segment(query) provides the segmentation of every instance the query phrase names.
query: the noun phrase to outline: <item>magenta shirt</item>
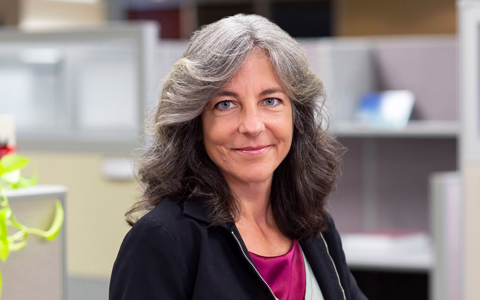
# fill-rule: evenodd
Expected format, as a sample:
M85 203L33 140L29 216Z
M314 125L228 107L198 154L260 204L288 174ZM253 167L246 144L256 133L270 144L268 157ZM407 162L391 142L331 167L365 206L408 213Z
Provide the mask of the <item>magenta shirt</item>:
M305 269L302 251L297 241L293 240L293 245L290 251L283 255L275 257L265 257L249 252L258 271L270 287L277 298L281 300L303 300L305 295L306 286Z

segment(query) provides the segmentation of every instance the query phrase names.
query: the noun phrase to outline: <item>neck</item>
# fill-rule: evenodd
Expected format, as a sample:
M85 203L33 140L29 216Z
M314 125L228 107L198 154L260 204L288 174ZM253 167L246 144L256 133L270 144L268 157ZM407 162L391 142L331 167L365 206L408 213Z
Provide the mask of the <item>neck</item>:
M271 210L270 199L271 186L272 182L271 179L263 182L247 183L229 182L229 186L235 196L239 206L240 214L237 223L252 222L256 223L259 225L272 225L273 219L273 215Z
M282 233L278 227L274 218L270 200L270 195L272 184L272 179L265 182L259 183L237 184L227 181L238 203L240 211L240 215L235 222L237 228L248 250L254 253L265 256L276 256L286 254L291 248L291 240Z

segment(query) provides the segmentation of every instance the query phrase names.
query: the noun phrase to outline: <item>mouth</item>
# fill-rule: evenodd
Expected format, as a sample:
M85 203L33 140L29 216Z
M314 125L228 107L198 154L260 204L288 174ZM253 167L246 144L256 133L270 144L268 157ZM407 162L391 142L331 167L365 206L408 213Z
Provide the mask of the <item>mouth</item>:
M267 145L265 146L248 147L240 148L235 148L234 150L239 152L242 153L252 155L257 155L263 153L268 150L271 146L272 145Z

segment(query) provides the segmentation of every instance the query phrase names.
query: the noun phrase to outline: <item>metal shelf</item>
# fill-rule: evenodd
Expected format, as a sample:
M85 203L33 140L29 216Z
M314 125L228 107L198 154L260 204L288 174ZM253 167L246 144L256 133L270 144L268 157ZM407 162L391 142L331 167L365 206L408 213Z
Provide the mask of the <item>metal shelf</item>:
M387 138L394 137L417 138L457 138L459 131L459 125L458 121L412 121L404 128L399 128L377 127L359 122L349 121L343 121L345 122L340 122L333 127L333 135L340 137L372 137Z

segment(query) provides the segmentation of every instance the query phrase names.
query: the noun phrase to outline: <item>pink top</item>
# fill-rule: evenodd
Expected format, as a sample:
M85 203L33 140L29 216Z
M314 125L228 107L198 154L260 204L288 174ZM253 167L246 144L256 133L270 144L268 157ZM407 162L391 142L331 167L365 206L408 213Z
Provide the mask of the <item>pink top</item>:
M294 239L291 251L283 255L275 257L265 257L249 252L256 267L277 298L281 300L303 300L305 296L306 284L305 269L302 251L297 241Z

